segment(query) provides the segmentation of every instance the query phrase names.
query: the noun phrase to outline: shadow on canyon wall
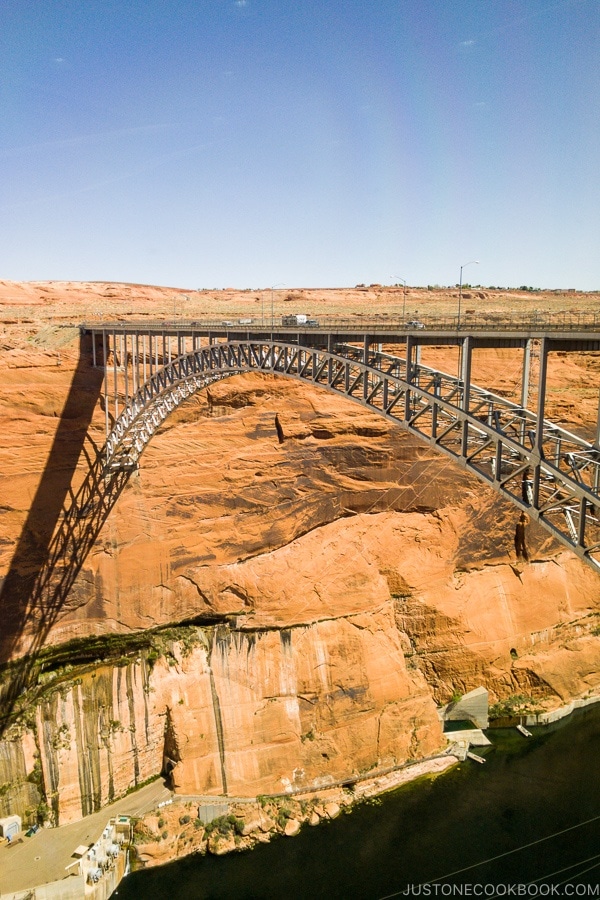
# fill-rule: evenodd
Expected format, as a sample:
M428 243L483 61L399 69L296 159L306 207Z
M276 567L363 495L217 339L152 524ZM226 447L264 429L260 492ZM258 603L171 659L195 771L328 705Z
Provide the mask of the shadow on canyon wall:
M64 608L75 579L110 512L132 473L121 469L107 474L104 470L104 448L98 448L88 432L94 411L101 394L104 368L91 366L91 336L81 336L78 361L49 455L8 571L0 590L0 668L4 669L0 691L0 738L6 730L20 695L29 684L48 635ZM87 467L82 483L76 488L78 465L83 455Z

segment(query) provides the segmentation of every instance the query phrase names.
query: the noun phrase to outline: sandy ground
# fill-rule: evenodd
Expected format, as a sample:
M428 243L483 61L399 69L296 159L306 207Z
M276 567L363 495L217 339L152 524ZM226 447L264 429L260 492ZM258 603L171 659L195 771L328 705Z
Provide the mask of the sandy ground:
M457 288L431 288L375 285L350 288L322 289L282 288L275 290L192 290L155 286L102 283L48 282L23 283L0 281L0 327L16 326L24 334L37 332L43 323L73 323L114 317L135 318L195 319L200 318L232 319L243 317L268 323L290 313L304 313L316 319L343 317L388 321L417 318L425 323L454 318L458 315L459 292ZM576 316L600 312L600 292L527 291L463 287L461 317L464 322L517 317Z

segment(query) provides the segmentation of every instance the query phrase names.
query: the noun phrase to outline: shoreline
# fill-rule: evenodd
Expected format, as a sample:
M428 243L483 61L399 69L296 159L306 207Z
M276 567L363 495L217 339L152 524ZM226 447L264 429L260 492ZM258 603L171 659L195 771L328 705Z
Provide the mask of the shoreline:
M72 863L71 853L76 844L90 843L99 835L108 817L119 813L131 816L133 822L146 824L144 839L131 844L130 855L135 871L175 862L194 853L220 855L233 851L251 849L259 843L266 843L276 836L295 836L305 824L314 825L334 818L366 801L377 802L377 797L423 778L434 778L455 767L463 758L460 748L451 745L434 756L367 773L354 779L350 790L348 778L343 784L312 786L294 794L286 793L255 798L174 795L158 781L141 788L95 814L78 822L55 829L43 829L19 847L0 848L3 867L12 859L2 876L3 890L24 889L23 872L46 865L46 858L57 862L62 852L67 863ZM573 712L600 703L600 695L573 700L551 711L539 715L531 725L541 728L567 720ZM202 806L213 806L222 822L202 824L198 814ZM40 870L32 880L39 885L56 879L64 869L61 864L44 876Z
M545 727L567 717L577 710L595 704L600 703L600 695L592 695L588 697L575 699L562 706L550 711L533 715L526 715L520 718L525 718L525 725Z
M295 836L305 824L316 825L321 821L332 819L355 805L401 787L422 777L437 777L464 760L467 749L449 740L447 748L434 756L417 760L328 784L316 785L253 798L228 798L224 796L173 796L162 808L146 815L139 821L143 824L132 845L133 870L163 865L193 853L221 855L231 852L251 849L259 843L269 842L274 835ZM588 697L575 699L553 710L535 715L516 717L524 724L535 727L544 727L567 718L575 711L600 702L600 694ZM226 811L212 823L201 824L200 815L203 804L222 807Z
M336 784L309 787L286 793L249 798L205 797L193 799L188 796L179 798L176 794L159 809L142 817L135 825L132 847L132 871L163 865L194 853L220 855L235 851L250 850L260 843L267 843L276 835L291 837L297 835L304 825L316 826L322 821L330 820L356 805L424 777L435 778L461 762L461 757L452 746L435 756L382 770ZM202 804L224 808L222 814L208 823L201 823Z

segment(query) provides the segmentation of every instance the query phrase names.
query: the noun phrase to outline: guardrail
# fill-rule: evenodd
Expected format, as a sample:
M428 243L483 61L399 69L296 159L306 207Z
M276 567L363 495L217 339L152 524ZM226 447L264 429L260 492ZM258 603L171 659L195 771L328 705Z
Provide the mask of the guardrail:
M170 318L141 321L120 317L100 318L84 322L80 327L85 331L98 330L104 327L120 326L141 331L159 331L165 328L190 330L195 329L206 330L261 333L282 332L291 333L341 330L389 332L408 331L459 331L468 332L497 330L521 332L582 331L600 331L600 311L580 314L562 312L543 316L491 314L484 319L479 316L464 315L459 323L457 317L440 318L424 316L415 325L413 319L406 322L382 316L363 317L359 315L352 317L319 316L318 325L282 325L280 319L273 322L256 320L248 321Z

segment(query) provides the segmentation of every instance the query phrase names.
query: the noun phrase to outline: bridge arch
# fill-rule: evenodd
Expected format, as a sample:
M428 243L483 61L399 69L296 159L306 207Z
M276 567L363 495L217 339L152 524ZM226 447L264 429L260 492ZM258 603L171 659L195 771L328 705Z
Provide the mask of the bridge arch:
M105 464L107 474L134 470L149 440L168 416L188 397L222 379L246 372L269 373L319 386L357 402L414 435L451 458L541 524L569 548L600 572L600 453L597 448L526 409L462 379L395 356L350 345L337 345L335 351L278 340L246 339L211 344L180 355L152 373L126 403L107 436Z

